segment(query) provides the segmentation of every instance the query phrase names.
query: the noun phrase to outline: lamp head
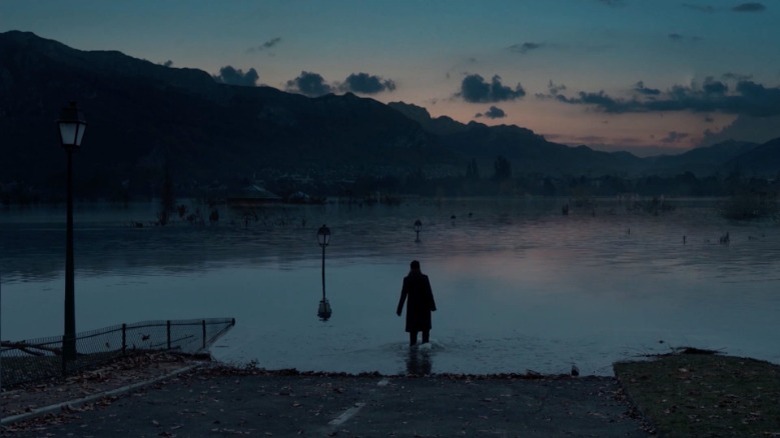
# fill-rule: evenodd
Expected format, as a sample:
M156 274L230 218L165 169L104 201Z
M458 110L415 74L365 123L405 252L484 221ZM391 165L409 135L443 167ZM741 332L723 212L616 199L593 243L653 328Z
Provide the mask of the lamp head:
M75 102L70 102L69 106L66 107L61 110L60 117L57 122L59 128L61 145L66 149L75 150L79 148L87 125L83 113L78 108Z
M330 238L331 233L329 228L325 225L323 224L318 230L317 234L318 240L319 245L324 247L328 246Z

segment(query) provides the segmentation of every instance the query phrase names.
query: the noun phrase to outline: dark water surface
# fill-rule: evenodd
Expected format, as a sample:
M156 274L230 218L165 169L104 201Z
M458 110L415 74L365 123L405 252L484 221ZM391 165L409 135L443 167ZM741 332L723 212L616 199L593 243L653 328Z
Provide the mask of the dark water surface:
M243 213L220 206L221 220L217 225L191 225L180 221L171 226L134 228L130 221L149 222L156 217L157 203L121 206L83 205L76 209L75 245L77 330L84 331L124 322L211 317L235 317L238 325L211 350L219 360L242 362L255 361L265 368L394 373L423 368L436 372L567 372L573 362L586 374L612 374L611 362L636 355L669 351L670 347L693 346L780 362L775 336L780 327L780 226L774 222L731 223L719 217L714 200L679 200L675 210L657 215L628 210L615 200L600 200L596 208L561 215L562 200L417 200L396 206L276 206L257 210L245 227ZM17 340L61 334L64 286L64 208L0 209L0 272L2 276L2 339ZM431 349L409 353L402 320L394 314L402 280L412 259L421 260L423 271L430 276L439 311L434 314ZM327 293L334 315L327 323L317 320L316 311L321 295L321 250L316 241L316 229L325 222L333 232L326 260ZM424 224L417 244L412 225L418 217ZM719 245L719 236L729 232L730 245ZM190 210L207 208L190 202Z

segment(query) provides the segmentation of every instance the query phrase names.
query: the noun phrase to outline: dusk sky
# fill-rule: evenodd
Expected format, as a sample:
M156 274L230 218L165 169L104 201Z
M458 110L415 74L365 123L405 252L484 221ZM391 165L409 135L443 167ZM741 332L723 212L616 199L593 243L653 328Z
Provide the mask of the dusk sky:
M324 1L283 0L243 1L162 0L1 0L0 5L0 31L26 30L81 50L113 50L161 64L202 69L224 82L264 85L312 96L350 91L383 102L402 101L426 107L433 116L446 115L464 123L473 120L491 125L512 124L528 128L552 141L607 150L629 150L642 156L670 150L678 151L731 138L761 142L780 136L780 1L629 0L381 1L336 0Z

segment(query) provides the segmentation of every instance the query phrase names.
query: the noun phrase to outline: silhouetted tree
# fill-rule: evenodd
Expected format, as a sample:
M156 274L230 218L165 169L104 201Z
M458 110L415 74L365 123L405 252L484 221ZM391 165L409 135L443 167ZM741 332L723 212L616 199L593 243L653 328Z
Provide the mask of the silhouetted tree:
M497 181L503 181L508 180L511 176L512 172L511 168L511 164L506 158L502 156L498 156L494 163L494 179Z
M475 157L474 159L473 157L469 163L468 163L466 171L466 178L470 180L474 180L479 179L479 171Z
M557 189L553 181L550 177L545 177L543 181L542 191L542 195L547 196L557 196Z

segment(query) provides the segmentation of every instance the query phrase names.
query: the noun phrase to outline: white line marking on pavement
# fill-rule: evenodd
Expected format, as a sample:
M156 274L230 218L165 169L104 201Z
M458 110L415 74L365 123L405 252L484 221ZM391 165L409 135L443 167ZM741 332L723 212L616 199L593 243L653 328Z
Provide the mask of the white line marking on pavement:
M340 426L354 416L361 408L365 406L366 403L355 403L355 406L350 408L345 411L340 415L334 419L327 423L332 426Z
M139 388L144 387L189 371L197 367L201 366L201 364L194 364L173 371L165 375L154 378L150 380L144 381L99 393L93 394L79 399L67 401L35 409L31 411L4 418L0 421L0 425L5 425L42 415L56 412L66 408L75 408L79 406L108 396L121 395Z

